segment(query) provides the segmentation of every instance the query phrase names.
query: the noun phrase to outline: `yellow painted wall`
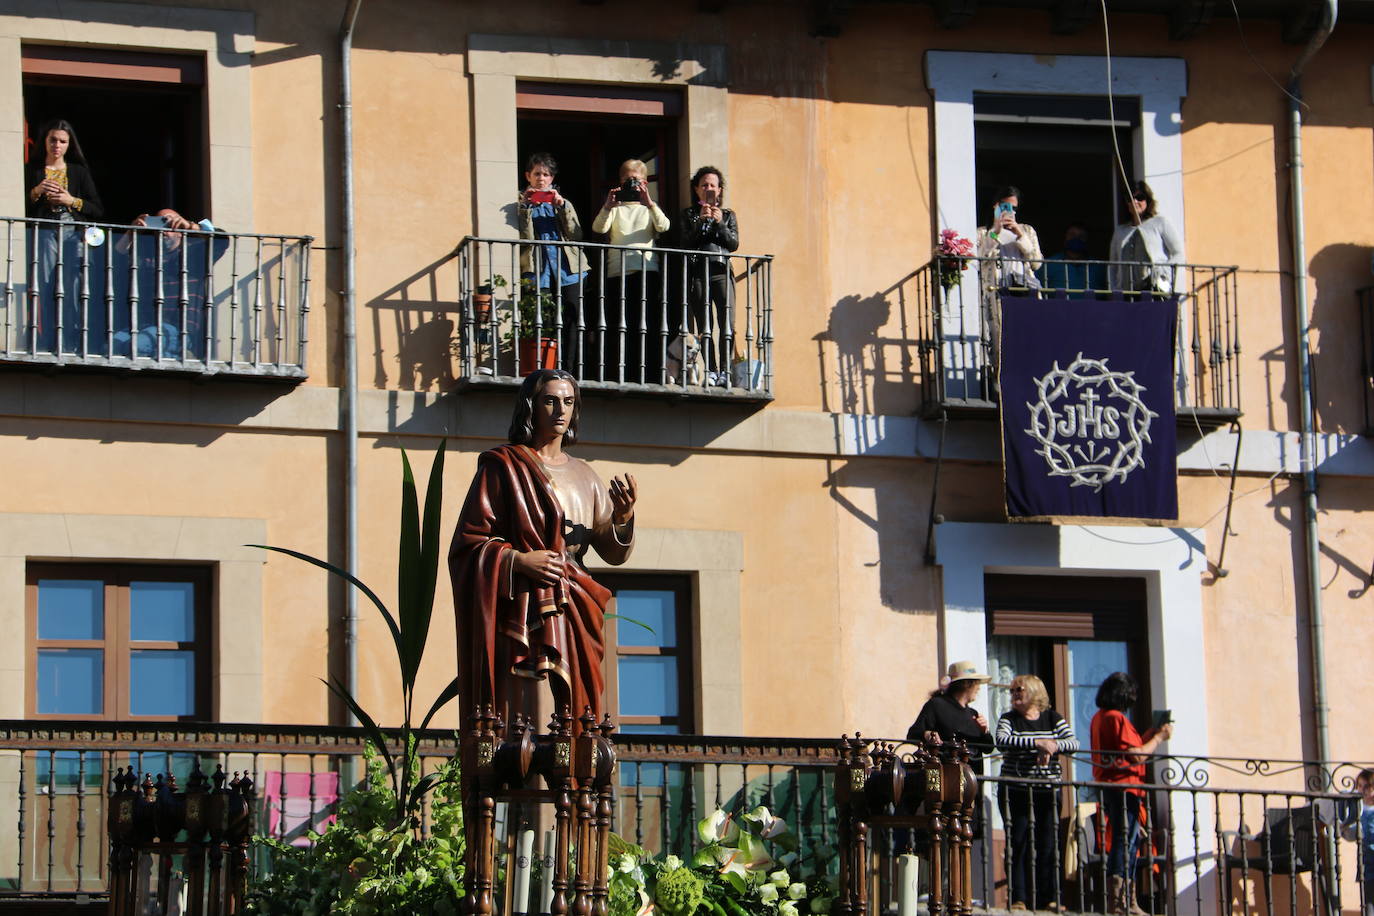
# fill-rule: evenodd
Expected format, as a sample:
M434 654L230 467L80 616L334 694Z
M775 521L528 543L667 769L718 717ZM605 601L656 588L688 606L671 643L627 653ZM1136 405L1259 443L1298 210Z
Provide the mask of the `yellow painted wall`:
M917 408L913 304L897 293L905 277L926 262L934 233L931 100L921 68L925 48L1101 54L1100 28L1054 37L1043 14L983 12L970 30L937 31L927 8L858 4L838 40L810 38L801 4L733 5L714 15L685 4L636 21L635 37L725 44L731 58L729 199L739 214L744 252L775 254L776 397L763 416L832 411L909 418ZM933 463L904 457L842 458L824 436L779 451L667 448L654 441L620 441L581 448L604 478L629 469L641 482L640 526L739 531L744 541L742 702L747 732L801 735L902 733L935 680L941 572L922 563ZM456 295L455 243L473 228L470 83L463 58L469 32L623 36L622 7L530 2L517 18L495 5L364 1L353 58L356 125L360 382L401 395L420 386L405 336ZM0 421L0 461L11 470L6 510L264 517L271 542L338 559L342 550L340 435L322 430L9 418ZM1221 16L1196 39L1172 43L1160 18L1114 16L1114 54L1185 57L1190 75L1183 122L1187 238L1192 262L1239 265L1246 430L1291 429L1295 423L1287 236L1283 100ZM1295 481L1243 476L1223 578L1202 577L1213 753L1308 755L1303 575L1294 534ZM317 237L308 387L339 384L337 3L251 3L258 33L252 87L254 228ZM1310 69L1307 144L1308 237L1323 431L1358 433L1363 427L1354 289L1367 282L1374 224L1363 216L1374 201L1374 133L1369 92L1369 28L1343 25ZM1373 504L1367 479L1326 480L1322 528L1334 753L1361 757L1362 712L1374 698L1362 665L1374 652L1367 589L1373 545L1362 516ZM315 722L326 717L326 638L339 596L317 571L276 556L267 561L264 640L266 722ZM362 577L384 595L392 595L400 444L427 468L435 437L370 431L361 444ZM1002 521L999 467L993 462L952 462L943 469L938 508L951 521ZM1211 560L1218 550L1228 481L1220 468L1180 479L1181 524L1206 528ZM359 696L370 710L394 704L392 659L385 629L364 601ZM488 438L451 441L444 528L451 529L479 451L502 438L498 408ZM444 576L420 695L432 695L451 676L453 627ZM1281 79L1296 50L1279 43L1276 24L1246 20L1246 35L1261 64ZM587 413L620 411L620 401L588 401Z

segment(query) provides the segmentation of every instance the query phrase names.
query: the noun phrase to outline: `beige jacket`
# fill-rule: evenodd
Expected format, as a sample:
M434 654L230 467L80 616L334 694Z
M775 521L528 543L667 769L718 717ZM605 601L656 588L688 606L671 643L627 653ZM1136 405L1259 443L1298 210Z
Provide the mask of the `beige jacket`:
M561 236L563 241L582 241L583 232L575 209L571 202L566 201L559 214ZM561 252L567 257L569 265L569 273L578 274L587 270L587 262L581 248L573 246L560 247ZM521 238L534 239L533 219L531 207L525 204L522 197L518 205ZM520 263L522 273L534 273L532 246L521 246Z
M591 226L594 232L608 234L610 244L645 249L644 253L614 250L607 251L605 277L619 277L623 272L658 271L660 256L651 250L656 237L671 228L669 219L656 204L648 207L639 202L621 203L609 209L603 206Z

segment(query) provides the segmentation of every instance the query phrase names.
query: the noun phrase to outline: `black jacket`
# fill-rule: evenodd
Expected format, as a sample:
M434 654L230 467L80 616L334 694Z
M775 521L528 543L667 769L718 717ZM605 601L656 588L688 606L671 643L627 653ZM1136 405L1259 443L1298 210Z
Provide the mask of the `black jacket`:
M74 218L83 221L101 221L104 215L103 206L88 167L74 163L68 163L68 192L83 201L81 210L73 212ZM30 198L29 192L42 181L45 173L43 162L30 165L26 172L25 196L26 202L26 216L33 218L56 219L61 212L52 208L44 196L35 201Z
M907 733L907 740L920 742L927 731L934 731L946 742L958 737L966 742L971 752L971 764L976 772L981 772L981 754L994 749L994 739L992 734L979 728L974 719L977 712L974 708L963 706L948 693L942 692L930 698L923 707Z
M688 207L682 211L679 223L681 248L724 254L736 251L740 245L736 216L733 210L723 209L722 220L702 219L699 207ZM711 258L712 267L724 267L726 258Z

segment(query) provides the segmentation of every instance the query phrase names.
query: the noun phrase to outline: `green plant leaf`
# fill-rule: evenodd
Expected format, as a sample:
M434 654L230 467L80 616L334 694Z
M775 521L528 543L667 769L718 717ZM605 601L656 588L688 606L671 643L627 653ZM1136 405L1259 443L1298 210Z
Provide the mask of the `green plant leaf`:
M633 618L616 613L608 613L604 615L604 619L616 619L631 623L643 628L651 634L657 635L655 630L646 623Z
M422 581L419 512L416 485L407 453L401 449L403 468L400 525L398 544L398 612L401 636L400 658L403 696L408 698L413 688L419 665L415 644L419 601L423 588Z
M401 632L396 620L374 592L360 580L341 568L307 554L287 548L268 545L250 544L245 546L282 553L312 564L342 578L360 590L373 603L383 616L391 633L398 657L402 651Z
M447 774L441 770L430 773L419 779L411 790L407 807L408 811L423 798L426 793L445 778Z
M416 612L416 663L417 671L425 650L433 609L438 569L442 552L441 518L442 514L443 475L445 460L445 440L441 439L433 460L426 493L421 532L420 555L420 570L421 576L419 602Z
M427 728L430 722L440 709L457 696L461 688L460 678L455 677L438 696L420 724L418 728L422 731Z
M327 681L321 679L349 708L361 724L368 736L369 740L373 742L382 756L393 784L393 789L400 795L399 779L394 761L387 746L386 736L364 709L360 706L347 689L336 677Z

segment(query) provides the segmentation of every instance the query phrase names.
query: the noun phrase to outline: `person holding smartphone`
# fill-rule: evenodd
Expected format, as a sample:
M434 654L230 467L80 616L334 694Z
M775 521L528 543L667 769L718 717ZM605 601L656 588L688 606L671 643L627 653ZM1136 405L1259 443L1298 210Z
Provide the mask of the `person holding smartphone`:
M649 195L646 163L637 159L628 159L619 166L619 184L611 188L592 225L593 232L606 234L613 248L606 253L604 267L606 311L603 380L652 383L662 382L662 356L666 341L666 329L662 323L662 305L659 299L660 257L652 250L656 238L670 229L670 221ZM623 374L619 366L622 351L624 356Z
M735 211L723 207L725 182L721 170L709 165L698 169L693 176L691 184L696 203L681 212L681 248L704 251L712 254L687 256L686 265L690 327L678 331L690 331L703 338L703 347L710 341L707 370L722 374L727 381L733 334L733 324L731 312L733 285L728 255L739 248L739 233ZM712 307L708 316L707 302L708 296Z
M1124 672L1113 672L1102 682L1095 697L1098 710L1090 724L1094 781L1115 784L1121 788L1103 789L1100 794L1101 809L1106 819L1110 842L1107 863L1109 913L1146 916L1135 897L1135 877L1138 866L1146 797L1143 787L1148 756L1172 736L1173 724L1167 721L1141 735L1126 715L1137 701L1138 685L1132 676Z
M579 328L589 324L582 312L582 295L587 269L585 257L581 249L575 246L556 245L522 246L520 254L522 278L527 286L548 292L560 303L563 327L563 363L570 366L576 357L573 343L577 340ZM528 157L524 174L526 185L517 202L521 239L568 242L582 240L583 233L574 204L562 197L556 184L557 162L549 152L536 152ZM552 328L545 328L546 336L552 336Z
M1021 194L1016 186L1006 186L998 190L995 198L990 226L978 229L976 246L982 291L981 307L986 331L985 337L994 373L1000 365L1001 341L1001 294L1028 296L1041 288L1036 272L1044 262L1035 229L1029 224L1020 222L1017 215Z

